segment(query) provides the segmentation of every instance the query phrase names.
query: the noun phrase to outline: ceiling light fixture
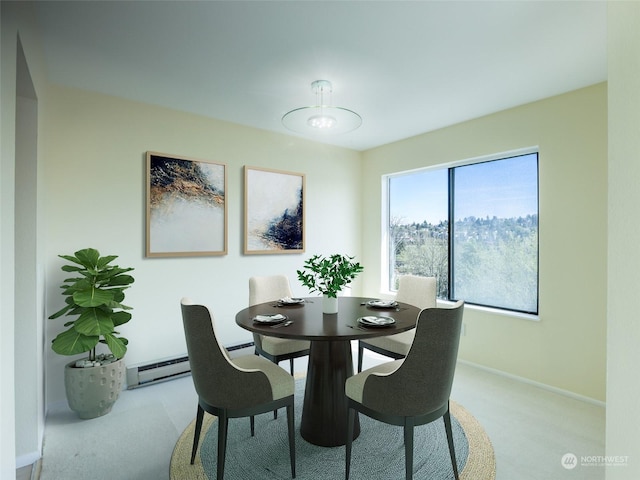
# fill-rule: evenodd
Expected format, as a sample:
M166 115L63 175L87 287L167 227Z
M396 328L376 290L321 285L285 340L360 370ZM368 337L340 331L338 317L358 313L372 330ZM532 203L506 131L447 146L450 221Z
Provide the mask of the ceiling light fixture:
M285 127L295 132L307 134L330 134L346 133L357 129L362 123L362 118L355 112L346 108L331 106L332 83L327 80L317 80L311 83L312 90L316 96L316 104L312 106L301 107L287 112L282 118L282 122ZM325 97L328 97L328 103L325 103Z

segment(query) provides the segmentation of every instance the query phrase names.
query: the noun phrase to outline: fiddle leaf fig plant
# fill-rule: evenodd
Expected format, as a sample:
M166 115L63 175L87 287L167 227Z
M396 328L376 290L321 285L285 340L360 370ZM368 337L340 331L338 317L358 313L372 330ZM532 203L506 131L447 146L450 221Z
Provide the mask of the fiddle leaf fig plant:
M357 262L352 261L355 257L338 254L334 254L327 257L319 255L314 255L305 262L302 270L297 270L298 279L312 292L317 291L331 298L336 298L338 293L361 273L364 268Z
M79 275L65 280L61 286L66 305L57 312L51 315L48 319L55 319L62 316L76 316L75 320L70 320L63 325L69 328L52 340L52 349L57 353L63 355L74 355L89 351L89 360L96 361L96 347L99 342L105 344L116 358L122 358L126 353L128 340L120 335L115 328L128 322L132 317L128 311L132 308L121 303L125 297L125 291L135 279L126 273L134 268L124 268L110 264L118 257L114 255L101 257L97 249L88 248L78 251L73 255L58 255L71 263L61 266L63 271Z

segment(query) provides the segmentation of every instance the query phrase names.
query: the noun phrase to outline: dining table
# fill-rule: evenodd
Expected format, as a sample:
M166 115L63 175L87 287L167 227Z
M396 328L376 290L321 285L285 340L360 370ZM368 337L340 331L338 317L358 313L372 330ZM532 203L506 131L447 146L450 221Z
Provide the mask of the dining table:
M310 340L310 350L307 370L300 431L302 438L313 444L328 447L340 446L346 444L347 426L347 402L345 392L345 381L354 373L351 341L401 333L415 327L420 309L412 305L399 302L388 302L369 297L341 296L338 302L338 312L334 314L323 313L321 297L300 298L295 301L272 301L254 305L239 311L236 315L236 323L242 328L261 335L290 339ZM357 438L360 432L359 421L356 414L353 439Z

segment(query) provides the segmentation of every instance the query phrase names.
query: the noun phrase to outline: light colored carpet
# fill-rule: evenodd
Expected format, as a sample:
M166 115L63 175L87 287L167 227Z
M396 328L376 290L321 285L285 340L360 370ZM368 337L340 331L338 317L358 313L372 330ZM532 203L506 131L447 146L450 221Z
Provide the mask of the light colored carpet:
M283 409L275 422L271 414L256 416L256 437L250 437L248 418L230 420L225 475L226 480L245 480L249 478L264 480L291 479L285 413ZM360 414L361 436L353 442L351 473L352 480L396 480L404 477L404 452L402 428L383 424ZM461 480L494 480L496 475L495 458L492 445L483 428L471 414L455 402L451 402L452 423ZM216 417L206 414L195 464L189 464L193 439L195 420L184 431L177 442L171 459L170 476L171 480L200 480L215 478L217 439ZM443 421L438 420L415 429L414 452L414 479L419 480L441 480L453 478ZM344 447L328 448L312 445L301 438L298 430L296 437L296 456L297 480L333 480L344 477ZM296 428L299 429L301 402L296 404ZM298 384L303 383L298 381L296 395L300 395Z
M169 461L150 463L140 460L148 456L149 443L159 451L171 451L175 437L175 430L163 406L157 401L122 411L115 407L110 414L88 420L80 420L75 413L63 408L55 415L49 415L43 446L45 454L42 460L41 480L99 479L120 480L165 479Z

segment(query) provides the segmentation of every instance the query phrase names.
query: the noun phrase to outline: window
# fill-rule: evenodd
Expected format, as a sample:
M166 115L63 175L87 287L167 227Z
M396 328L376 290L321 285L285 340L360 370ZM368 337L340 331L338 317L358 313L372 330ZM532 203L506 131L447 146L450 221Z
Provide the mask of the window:
M428 169L387 176L389 289L395 290L398 275L407 274L434 276L438 279L438 298L450 300L464 299L466 303L529 313L538 313L538 153L527 154L440 169Z

